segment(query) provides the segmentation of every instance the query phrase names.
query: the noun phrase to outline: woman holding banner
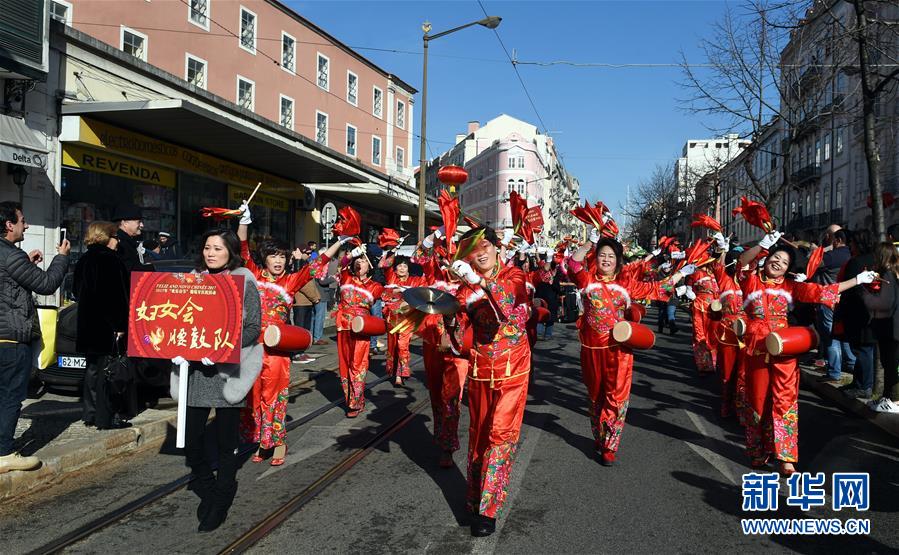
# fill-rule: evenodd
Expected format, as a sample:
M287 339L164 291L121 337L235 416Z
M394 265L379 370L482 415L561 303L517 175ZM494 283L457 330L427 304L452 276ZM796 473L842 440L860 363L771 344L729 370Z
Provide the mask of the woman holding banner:
M261 370L263 351L258 341L261 328L260 299L253 274L242 265L239 238L230 230L220 229L207 232L202 239L202 252L196 266L196 272L233 276L244 279L240 364L215 364L207 358L200 363L186 361L180 356L171 361L177 366L172 373L172 395L177 399L178 385L178 373L183 370L189 371L188 383L185 452L186 463L195 477L191 487L202 500L197 510L200 533L217 529L225 520L237 490L238 453L240 416L245 400ZM204 440L209 413L215 408L215 440L218 468L216 475L212 469L213 460L207 457Z

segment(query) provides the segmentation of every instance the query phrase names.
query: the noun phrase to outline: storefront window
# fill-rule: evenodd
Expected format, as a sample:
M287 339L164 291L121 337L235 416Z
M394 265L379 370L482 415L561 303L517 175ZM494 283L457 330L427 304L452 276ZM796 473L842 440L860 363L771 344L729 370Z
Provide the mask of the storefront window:
M187 256L192 257L200 252L199 240L204 233L210 229L229 226L236 230L236 220L228 220L222 223L211 218L203 218L200 212L203 207L222 207L237 208L237 206L229 206L227 202L227 184L194 174L179 173L181 196L181 230L178 239L181 246L181 252Z

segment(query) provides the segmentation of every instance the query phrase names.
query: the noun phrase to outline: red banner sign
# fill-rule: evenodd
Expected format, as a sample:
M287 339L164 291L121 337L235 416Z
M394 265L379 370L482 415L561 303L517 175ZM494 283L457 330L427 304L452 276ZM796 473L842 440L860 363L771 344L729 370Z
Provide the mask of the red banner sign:
M529 208L525 216L526 221L530 224L532 229L536 232L542 230L544 223L543 215L540 206L534 206Z
M132 272L131 277L131 289L129 315L128 355L135 357L171 359L179 355L187 360L198 361L205 357L217 363L240 363L240 354L242 321L243 279L227 275L149 272Z

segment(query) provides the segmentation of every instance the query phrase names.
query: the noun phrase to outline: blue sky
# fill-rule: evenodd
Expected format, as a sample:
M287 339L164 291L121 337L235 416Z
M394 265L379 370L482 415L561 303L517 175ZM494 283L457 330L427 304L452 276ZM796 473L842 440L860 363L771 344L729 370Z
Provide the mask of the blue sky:
M550 133L554 136L568 170L580 179L582 196L616 207L625 200L627 186L650 174L655 164L675 159L686 139L713 136L706 126L715 124L680 110L677 100L686 94L678 85L681 75L677 67L633 68L578 68L558 65L549 67L519 66L520 72ZM636 1L600 2L512 1L482 0L489 14L504 17L498 31L507 48L518 60L623 63L676 63L682 49L692 61L702 62L695 50L700 38L711 35L710 25L720 18L726 6L724 1ZM464 132L468 120L486 121L503 112L541 126L493 31L478 26L432 41L429 58L428 139L432 156L449 148L456 133ZM484 17L477 1L350 2L330 1L292 1L287 4L350 46L421 51L421 22L429 20L435 33ZM359 48L360 53L417 88L421 87L421 55L381 52ZM415 132L420 130L419 114L416 109Z

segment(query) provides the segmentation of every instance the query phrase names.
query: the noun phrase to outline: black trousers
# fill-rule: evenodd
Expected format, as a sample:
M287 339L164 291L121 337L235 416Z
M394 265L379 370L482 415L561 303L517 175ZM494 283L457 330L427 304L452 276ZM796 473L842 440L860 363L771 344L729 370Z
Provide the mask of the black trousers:
M218 460L218 468L215 488L218 493L227 492L236 485L236 476L238 468L238 459L240 408L216 408L216 417L209 430L215 434L214 439ZM187 413L185 450L186 464L199 480L212 478L212 462L207 455L205 444L208 417L211 409L207 407L187 407Z
M899 365L899 343L894 338L892 317L883 319L872 319L871 326L878 343L880 360L884 371L884 385L883 396L893 400L899 400Z
M108 392L106 387L107 382L103 373L103 364L106 360L105 356L97 355L87 356L86 369L83 384L82 398L83 412L82 420L87 423L94 423L101 428L109 426L114 415L114 411L110 405Z

